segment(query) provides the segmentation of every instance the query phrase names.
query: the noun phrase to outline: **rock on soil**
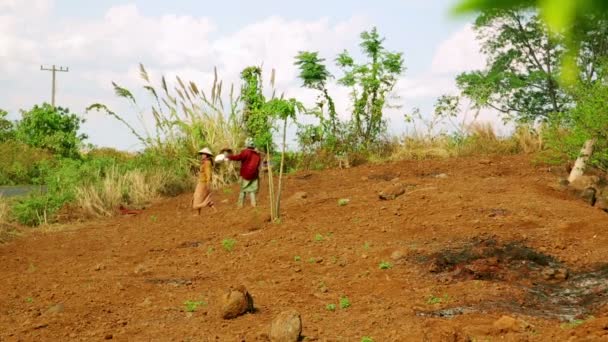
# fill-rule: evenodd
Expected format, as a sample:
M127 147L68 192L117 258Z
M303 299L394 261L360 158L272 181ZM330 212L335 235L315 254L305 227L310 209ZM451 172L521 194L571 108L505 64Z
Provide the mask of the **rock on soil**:
M503 316L497 320L493 324L493 326L498 333L521 332L525 331L531 327L528 323L519 319L514 318L510 316Z
M573 189L581 191L586 189L587 188L592 187L596 187L600 180L598 176L592 175L588 176L584 175L576 179L572 182L569 183L569 187Z
M380 199L385 200L393 200L402 195L405 193L405 188L403 184L399 183L395 184L392 184L381 191L379 195Z
M581 192L580 196L585 202L591 206L594 206L596 202L596 192L597 192L595 188L590 187L585 189Z
M261 229L268 223L272 221L270 214L265 213L267 214L257 214L253 216L250 220L246 221L243 228L251 232L256 231Z
M596 201L596 207L603 210L608 212L608 187L606 187L597 196Z
M221 296L221 317L225 319L230 319L235 318L247 312L253 312L253 299L244 286L240 286L236 288L229 290Z
M301 316L296 310L289 310L280 313L273 321L271 327L270 338L271 342L297 342L300 337L302 329Z

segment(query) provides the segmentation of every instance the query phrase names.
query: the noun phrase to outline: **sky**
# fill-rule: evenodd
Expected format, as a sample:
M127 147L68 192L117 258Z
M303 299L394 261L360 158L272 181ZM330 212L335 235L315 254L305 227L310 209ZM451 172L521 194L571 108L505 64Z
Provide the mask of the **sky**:
M40 66L69 66L69 72L57 74L57 105L68 108L86 119L83 129L92 144L131 150L139 148L137 141L121 123L101 113L84 111L91 103L103 103L138 127L142 127L138 117L148 109L145 99L136 107L115 96L111 85L113 81L134 91L137 99L145 98L138 69L139 63L143 63L155 82L164 74L170 82L178 74L182 79L194 81L205 89L210 87L215 66L223 83L239 85L239 71L250 65L263 65L266 80L272 68L276 70L276 90L288 97L295 97L311 107L314 102L315 92L301 87L293 57L301 50L316 51L327 60L332 73L339 78L340 72L333 64L334 57L345 49L357 56L359 34L375 26L386 39L385 45L388 50L403 52L407 70L401 76L395 88L392 103L400 107L386 111L391 134L404 134L410 130L402 116L416 107L428 116L438 95L456 93L454 77L464 71L483 68L486 63L471 27L472 17L454 17L448 12L455 0L387 0L374 2L367 0L313 0L293 2L273 0L246 1L156 0L138 1L108 0L98 1L63 0L0 0L0 108L6 109L14 120L20 116L19 111L51 99L51 73L41 71ZM349 90L334 83L328 86L342 118L349 118ZM489 111L482 120L499 122L496 116ZM293 140L293 126L289 136Z

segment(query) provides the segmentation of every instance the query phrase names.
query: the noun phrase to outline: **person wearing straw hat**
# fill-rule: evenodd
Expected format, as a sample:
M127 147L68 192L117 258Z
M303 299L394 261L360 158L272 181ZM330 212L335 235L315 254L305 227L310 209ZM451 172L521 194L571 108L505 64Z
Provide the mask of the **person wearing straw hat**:
M194 209L198 210L198 215L200 216L202 208L208 207L216 209L212 200L211 199L211 184L212 178L213 158L213 154L209 148L203 148L198 153L201 157L200 172L193 198L192 205Z
M254 208L257 204L256 201L256 197L259 187L259 169L261 161L261 157L259 152L255 150L255 145L252 139L250 137L246 142L246 149L237 155L228 155L227 157L229 160L241 162L240 175L241 178L240 183L240 192L238 202L238 206L239 208L243 207L244 202L247 192L250 196L251 204Z

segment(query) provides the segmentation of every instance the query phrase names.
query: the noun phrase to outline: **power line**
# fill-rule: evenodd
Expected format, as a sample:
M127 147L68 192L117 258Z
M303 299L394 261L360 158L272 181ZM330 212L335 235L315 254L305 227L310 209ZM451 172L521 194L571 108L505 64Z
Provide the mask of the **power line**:
M51 71L52 73L52 95L51 104L54 108L55 107L55 103L56 85L56 72L68 72L70 68L66 67L61 67L61 65L58 69L54 64L51 68L44 68L41 64L40 70L43 71Z

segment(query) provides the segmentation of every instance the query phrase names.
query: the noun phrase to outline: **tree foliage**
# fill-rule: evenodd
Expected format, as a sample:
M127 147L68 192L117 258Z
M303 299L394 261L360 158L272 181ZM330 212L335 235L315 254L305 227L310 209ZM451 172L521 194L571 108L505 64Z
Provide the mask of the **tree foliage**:
M273 144L272 133L272 115L265 110L266 100L263 94L262 77L262 67L252 66L244 69L241 73L242 84L241 93L241 100L243 104L243 119L247 133L254 141L257 147L264 150L268 147L272 148Z
M325 59L319 57L317 52L301 51L295 58L295 65L300 69L299 77L303 82L303 86L307 88L318 90L320 93L317 99L315 110L311 111L320 121L321 126L326 139L335 142L338 132L338 116L333 98L330 96L327 87L327 82L333 77L327 69L325 63Z
M454 12L458 14L483 11L506 10L518 10L522 8L534 9L538 9L543 20L554 35L562 35L568 50L562 61L562 79L569 83L575 83L579 69L576 63L580 48L582 48L580 44L581 40L577 36L577 28L585 26L590 17L599 15L604 17L608 12L608 2L604 0L461 0L454 8Z
M558 84L559 60L563 47L548 35L546 28L536 15L528 11L518 10L489 10L481 13L475 21L475 29L482 47L482 52L487 56L488 64L487 69L463 73L457 77L457 82L464 95L470 98L480 107L490 107L504 114L506 118L522 121L534 121L538 119L546 119L551 113L563 111L571 101Z
M87 136L79 133L80 125L85 121L74 114L69 112L68 108L54 107L46 103L40 106L36 105L30 111L22 111L22 118L18 123L16 129L16 139L33 147L45 149L64 157L75 157L79 155L79 150Z
M552 117L547 136L547 143L550 149L557 155L562 155L569 159L574 159L578 156L581 146L588 140L595 139L594 152L591 160L592 164L608 171L608 83L605 78L593 83L579 83L571 91L578 105L564 113L558 114Z
M368 146L376 140L386 128L383 116L383 111L387 105L387 98L397 82L398 78L404 71L404 63L402 53L387 51L384 45L384 38L380 36L376 28L369 31L365 31L360 35L361 41L360 46L367 61L362 63L356 63L353 57L346 50L337 56L336 62L343 72L343 76L339 79L339 83L350 88L353 102L352 123L356 136L360 138L363 145Z
M4 110L0 109L0 143L3 142L10 140L14 137L14 124L7 118L9 113Z
M491 9L481 12L475 22L475 29L482 47L482 52L487 56L488 64L486 69L463 73L457 77L457 83L463 94L472 99L477 106L493 108L504 114L506 119L515 119L522 122L531 122L539 120L547 120L552 113L558 113L566 111L574 105L574 100L561 81L560 61L569 51L569 46L562 35L550 35L546 25L533 10L520 9ZM602 69L608 46L608 22L603 16L589 16L587 22L575 30L579 48L575 59L578 64L577 82L589 83L595 81Z

